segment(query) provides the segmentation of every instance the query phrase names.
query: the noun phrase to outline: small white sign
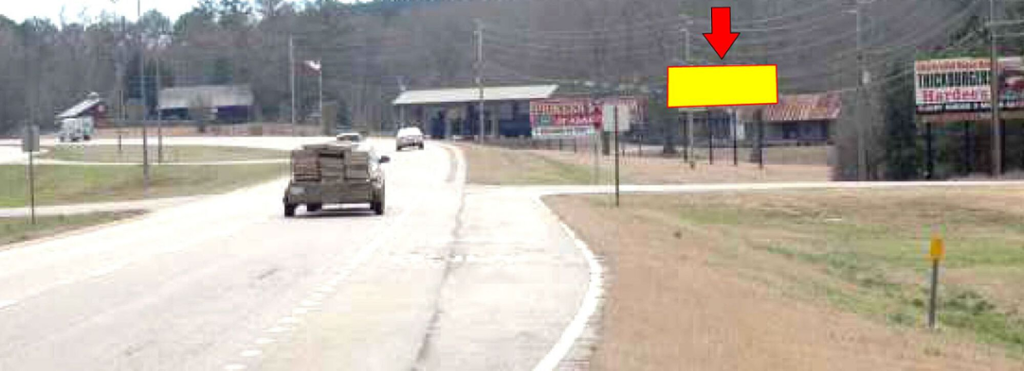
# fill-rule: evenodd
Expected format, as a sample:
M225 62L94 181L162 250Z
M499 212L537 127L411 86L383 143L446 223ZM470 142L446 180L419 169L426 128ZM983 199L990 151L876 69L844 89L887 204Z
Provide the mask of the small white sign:
M39 152L40 143L39 138L39 131L38 126L30 125L24 129L23 133L22 142L22 151L26 153L33 152Z
M602 108L602 127L605 132L614 132L617 123L619 133L620 132L626 132L630 130L632 116L628 106L624 105L618 105L617 114L618 112L618 122L615 123L616 105L612 104L605 104Z
M538 126L533 128L532 137L539 139L556 139L565 138L584 137L592 135L594 131L594 128L590 126Z

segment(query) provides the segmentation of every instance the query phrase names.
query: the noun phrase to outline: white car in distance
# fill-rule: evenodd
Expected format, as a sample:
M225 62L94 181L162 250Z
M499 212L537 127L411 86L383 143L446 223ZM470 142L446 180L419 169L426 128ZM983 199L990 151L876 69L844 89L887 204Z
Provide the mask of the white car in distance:
M404 148L411 147L416 147L423 151L424 147L424 136L421 130L417 127L406 127L401 129L397 132L396 139L396 151L400 151Z

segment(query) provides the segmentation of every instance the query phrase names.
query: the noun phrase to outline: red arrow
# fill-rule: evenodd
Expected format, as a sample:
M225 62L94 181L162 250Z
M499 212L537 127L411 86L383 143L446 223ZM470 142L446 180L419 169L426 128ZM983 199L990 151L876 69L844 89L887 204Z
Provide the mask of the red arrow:
M712 7L712 32L703 34L709 43L715 50L722 60L723 60L740 33L733 33L731 29L731 7Z

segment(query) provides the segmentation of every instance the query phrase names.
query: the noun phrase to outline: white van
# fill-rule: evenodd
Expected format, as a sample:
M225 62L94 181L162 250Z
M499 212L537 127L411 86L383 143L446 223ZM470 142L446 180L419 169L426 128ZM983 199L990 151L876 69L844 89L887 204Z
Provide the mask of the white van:
M94 134L94 126L92 117L83 117L79 118L68 118L60 120L60 129L58 136L60 142L71 142L86 141L90 140Z

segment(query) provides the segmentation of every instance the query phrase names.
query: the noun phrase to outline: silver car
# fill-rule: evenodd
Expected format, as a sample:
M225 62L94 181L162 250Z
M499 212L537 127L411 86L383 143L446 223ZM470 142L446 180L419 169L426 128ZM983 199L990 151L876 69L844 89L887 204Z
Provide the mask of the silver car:
M424 136L421 130L417 127L406 127L398 130L396 137L396 151L400 151L404 148L411 147L417 147L421 150L424 149Z

